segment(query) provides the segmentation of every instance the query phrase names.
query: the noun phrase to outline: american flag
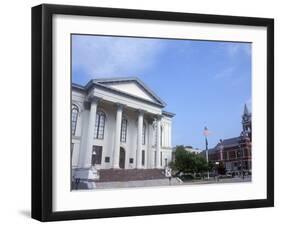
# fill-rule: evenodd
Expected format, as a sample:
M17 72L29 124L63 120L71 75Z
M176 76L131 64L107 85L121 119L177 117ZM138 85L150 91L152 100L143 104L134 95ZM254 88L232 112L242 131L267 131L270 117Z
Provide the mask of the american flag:
M206 126L204 128L203 135L206 137L210 135L210 132Z
M208 149L208 143L207 136L211 135L210 134L210 132L206 126L204 128L203 134L205 137L206 149Z

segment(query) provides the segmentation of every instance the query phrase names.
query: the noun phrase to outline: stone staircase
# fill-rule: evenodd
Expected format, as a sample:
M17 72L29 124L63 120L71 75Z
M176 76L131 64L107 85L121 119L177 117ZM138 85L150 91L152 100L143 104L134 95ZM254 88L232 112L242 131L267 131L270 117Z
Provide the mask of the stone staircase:
M99 170L100 179L94 181L99 182L111 182L116 181L121 182L128 181L147 180L162 179L166 178L164 174L164 170L162 169L103 169Z

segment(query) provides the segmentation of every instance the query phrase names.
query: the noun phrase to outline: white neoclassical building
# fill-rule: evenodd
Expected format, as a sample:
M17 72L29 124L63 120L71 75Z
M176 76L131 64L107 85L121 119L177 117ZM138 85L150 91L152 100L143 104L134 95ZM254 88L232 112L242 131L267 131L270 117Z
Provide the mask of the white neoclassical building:
M96 79L89 81L87 85L83 86L72 84L72 142L71 147L72 167L75 177L89 179L93 177L93 171L101 169L132 169L163 168L171 161L172 155L172 119L175 114L162 110L166 105L160 98L141 81L135 77L128 78Z

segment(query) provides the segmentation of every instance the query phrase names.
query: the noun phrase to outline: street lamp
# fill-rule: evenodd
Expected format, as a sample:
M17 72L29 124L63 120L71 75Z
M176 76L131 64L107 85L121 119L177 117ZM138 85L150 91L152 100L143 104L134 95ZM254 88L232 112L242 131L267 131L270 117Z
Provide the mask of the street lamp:
M209 163L208 148L208 142L207 135L208 137L210 133L209 132L207 127L205 125L204 129L203 134L205 138L206 152L206 160L209 168ZM210 177L209 174L209 170L208 168L207 175L207 176L208 181Z
M217 161L218 162L215 162L216 167L217 181L219 181L219 174L218 169L219 171L218 167L219 169L219 164L221 164Z

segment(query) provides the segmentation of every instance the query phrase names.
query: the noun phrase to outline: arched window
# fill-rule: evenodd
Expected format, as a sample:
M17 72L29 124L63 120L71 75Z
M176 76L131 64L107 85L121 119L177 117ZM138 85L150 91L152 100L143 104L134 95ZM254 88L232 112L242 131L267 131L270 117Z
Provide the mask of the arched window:
M126 118L124 118L122 119L121 128L121 132L120 141L125 143L126 142L127 130L127 124L128 122Z
M72 135L75 135L77 122L79 110L80 109L76 106L78 105L72 104L72 125L71 123L72 127Z
M142 137L142 144L145 145L146 139L145 140L146 130L146 124L143 124Z
M94 138L97 139L103 139L104 137L105 120L105 113L101 111L98 111L96 115L95 129L94 134Z

